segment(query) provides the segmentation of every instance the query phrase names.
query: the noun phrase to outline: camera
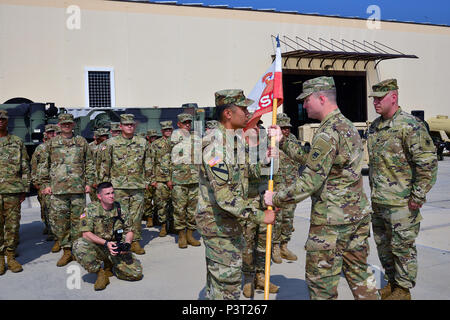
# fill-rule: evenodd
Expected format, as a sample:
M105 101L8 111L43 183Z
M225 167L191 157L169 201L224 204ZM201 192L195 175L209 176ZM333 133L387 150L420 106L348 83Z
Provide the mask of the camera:
M122 241L123 229L119 229L114 231L114 236L116 243L117 248L113 251L119 254L125 262L127 265L132 264L132 257L130 251L131 246L129 243L123 242ZM127 253L120 254L120 252L125 252Z

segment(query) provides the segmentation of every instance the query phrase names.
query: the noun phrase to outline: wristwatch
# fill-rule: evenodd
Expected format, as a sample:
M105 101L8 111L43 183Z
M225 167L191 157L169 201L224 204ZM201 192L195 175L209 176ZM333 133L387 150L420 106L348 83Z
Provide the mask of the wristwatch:
M105 240L105 242L103 246L106 248L108 248L107 245L109 241L107 240Z

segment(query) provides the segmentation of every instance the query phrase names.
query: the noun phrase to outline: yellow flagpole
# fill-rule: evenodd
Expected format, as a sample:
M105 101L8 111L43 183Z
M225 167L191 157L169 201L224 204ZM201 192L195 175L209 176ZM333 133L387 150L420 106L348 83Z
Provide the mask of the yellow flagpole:
M268 300L269 298L270 271L271 254L272 242L272 224L267 224L266 243L266 247L265 268L265 272L264 295L264 300ZM272 125L276 125L277 115L277 105L278 99L275 98L273 102L272 119ZM271 173L268 188L269 191L273 191L273 157L271 160ZM276 137L272 135L271 140L271 149L275 148L276 141ZM273 210L271 206L269 206L268 209Z

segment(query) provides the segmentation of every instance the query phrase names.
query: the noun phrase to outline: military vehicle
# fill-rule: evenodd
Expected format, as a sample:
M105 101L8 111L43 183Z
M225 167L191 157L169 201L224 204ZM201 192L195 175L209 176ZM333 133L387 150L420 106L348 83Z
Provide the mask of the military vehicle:
M121 113L130 113L135 115L135 119L138 124L136 134L144 133L149 129L154 129L160 132L160 121L172 120L174 128L176 129L177 115L184 112L192 114L194 118L194 125L200 121L204 129L205 120L214 119L214 108L209 107L200 108L194 103L187 103L178 108L160 107L124 108L57 108L54 103L35 103L26 99L18 99L8 101L4 104L0 104L0 109L4 109L8 111L8 132L21 138L25 144L30 157L36 148L42 141L45 125L58 122L58 114L63 113L70 113L74 115L75 123L74 134L84 136L89 142L93 140L93 131L102 127L109 127L111 122L119 122Z
M426 120L429 126L430 134L437 148L438 160L443 160L444 153L444 149L447 149L447 151L450 151L450 119L446 116L442 115L438 115L437 117L430 118Z

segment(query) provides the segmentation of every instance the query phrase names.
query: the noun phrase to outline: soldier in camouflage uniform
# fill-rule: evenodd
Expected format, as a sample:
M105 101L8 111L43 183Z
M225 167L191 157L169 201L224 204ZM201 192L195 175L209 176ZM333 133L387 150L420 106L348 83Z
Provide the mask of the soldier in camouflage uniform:
M141 264L139 260L135 259L129 251L134 234L133 229L134 222L131 215L127 213L125 206L123 209L119 202L114 202L114 190L111 183L105 182L98 185L98 197L99 201L93 202L88 205L80 217L80 230L82 233L82 237L76 240L73 245L73 251L77 261L90 273L97 273L97 279L94 285L94 290L104 290L109 283L109 277L113 276L112 269L113 267L116 274L119 279L131 281L141 280L143 276ZM122 234L121 242L123 242L128 250L124 251L118 252L116 235ZM102 269L101 262L105 263Z
M23 141L19 137L8 134L8 115L6 110L0 110L0 214L0 275L4 274L8 268L13 272L19 272L23 270L22 266L15 260L15 251L17 247L21 214L21 204L25 198L26 192L29 192L30 182L30 177L29 158ZM5 253L7 258L7 268L5 264Z
M42 155L42 160L38 165L38 183L42 190L42 194L46 194L51 195L50 200L50 222L51 228L64 252L63 255L57 263L59 267L64 266L74 259L71 252L72 244L81 234L79 230L79 218L86 204L86 198L85 193L89 193L94 182L95 175L93 166L92 155L87 142L82 136L74 136L72 131L75 125L74 119L72 114L65 113L58 116L58 124L61 129L61 134L45 143Z
M379 291L383 299L411 299L409 290L415 286L417 274L417 251L415 245L415 240L418 234L422 217L419 210L426 200L426 194L435 183L438 163L434 144L423 122L402 110L398 105L398 88L396 79L387 79L373 86L373 93L375 110L380 116L370 125L368 140L369 162L369 173L373 213L372 218L373 231L380 261L385 271L385 275L388 285Z
M101 144L109 138L109 130L106 128L99 128L98 130L94 131L94 141L92 141L89 145L92 154L94 166L95 168L95 183L90 193L90 199L93 203L93 201L98 201L98 199L95 188L96 188L96 184L98 184L99 183L98 178L99 166L100 162L97 162L98 155L101 147Z
M247 219L241 219L241 222L244 234L245 244L242 254L243 290L243 294L246 298L250 298L254 297L254 288L264 290L265 282L265 262L266 248L267 224L257 224ZM253 210L265 210L262 194L268 188L269 176L260 174L260 176L252 176L248 178L248 198ZM260 139L260 126L246 130L246 140L249 153L258 154L257 147L262 145L267 144L267 139ZM269 293L278 293L279 287L269 281ZM278 214L277 212L276 223L278 223ZM255 135L255 141L253 136L251 135Z
M137 254L145 254L145 250L141 247L139 241L143 239L141 233L142 225L141 223L144 210L144 190L149 188L150 176L152 169L152 161L151 157L150 146L146 139L135 135L136 125L133 114L122 114L120 117L121 121L120 126L122 130L122 134L107 140L105 148L102 152L102 161L99 174L99 181L104 182L111 182L114 187L116 198L126 208L126 212L132 216L134 230L135 232L133 241L130 249Z
M252 175L259 176L260 165L249 166L244 159L243 163L234 156L239 150L245 149L244 142L241 137L237 136L227 145L226 133L235 134L237 129L241 129L246 126L249 114L247 108L253 101L245 98L242 90L223 90L215 93L215 102L220 123L216 129L205 137L203 141L203 157L199 175L199 202L195 218L198 230L202 237L205 248L205 252L207 272L206 295L208 299L239 299L242 276L242 252L245 242L241 225L241 219L248 219L257 224L274 222L275 216L273 211L254 210L248 199L248 182L249 170Z
M172 149L172 176L171 180L173 181L172 200L174 211L174 228L178 235L178 244L179 248L187 248L188 244L194 246L200 246L200 242L194 238L193 233L196 229L195 220L195 216L198 200L198 176L199 166L194 159L195 155L195 145L200 146L201 137L196 137L195 134L190 132L192 124L193 118L192 114L182 113L177 116L178 120L177 124L179 129L174 132L171 137Z
M305 245L306 253L305 276L311 299L337 299L337 288L342 270L355 299L379 299L375 279L367 264L367 258L369 250L368 238L370 233L370 207L363 189L363 180L361 174L363 154L363 145L358 132L352 123L342 115L336 104L336 93L333 77L319 77L303 82L303 92L297 99L305 99L304 106L308 113L308 118L319 119L321 123L313 138L311 150L306 161L306 167L293 186L276 192L266 191L265 204L281 207L299 202L311 196L312 202L309 236ZM287 152L292 141L286 139L280 143L282 151Z
M44 143L49 140L55 137L60 130L58 126L54 124L49 124L45 126L43 143L37 146L32 156L31 163L31 175L32 183L37 190L38 194L38 200L40 204L41 212L41 218L44 224L44 229L43 234L48 234L47 241L54 240L56 241L51 251L54 252L60 252L60 247L56 237L51 230L51 227L49 217L50 199L50 195L43 195L39 185L38 184L39 179L38 175L38 164L41 162L42 152L44 149Z
M277 219L273 231L273 245L272 260L276 263L281 263L283 259L295 261L299 258L286 247L291 237L293 226L294 215L296 204L286 205L277 215ZM290 158L281 150L279 153L279 167L278 171L274 176L274 191L278 191L284 187L288 187L295 184L295 181L298 176L298 171L299 165L304 165L304 161L297 162ZM297 138L289 131L292 126L290 123L290 118L285 114L283 112L281 117L277 118L277 124L280 128L285 138L290 140L293 144L297 143Z
M143 220L146 221L146 227L153 227L154 223L153 222L153 218L154 210L155 206L153 202L155 193L155 189L152 185L149 188L145 190L145 198L144 209ZM147 132L146 138L150 145L150 149L152 150L152 144L157 138L158 140L158 134L156 130L154 129L149 129Z
M210 130L217 128L218 124L218 121L216 120L208 120L210 121L206 121L205 131L206 135Z
M155 201L158 218L161 228L159 236L164 238L167 234L166 222L171 200L171 193L173 188L173 184L171 176L172 171L171 158L171 152L172 146L170 140L173 130L172 121L160 121L162 137L153 142L152 145L153 170L151 179L152 185L155 189L154 201Z
M114 137L121 134L122 131L120 127L120 123L118 122L111 122L110 127L111 133L111 137Z

